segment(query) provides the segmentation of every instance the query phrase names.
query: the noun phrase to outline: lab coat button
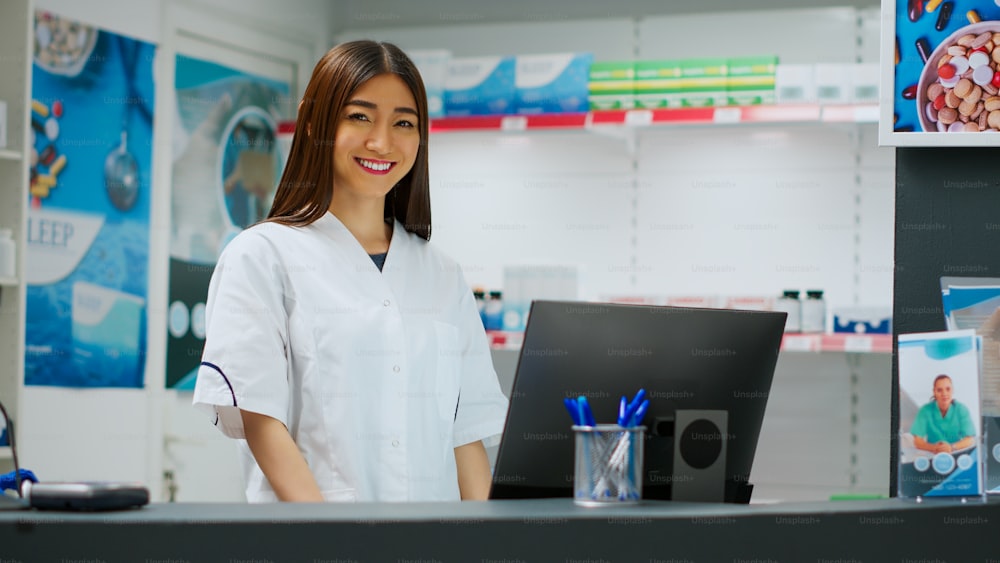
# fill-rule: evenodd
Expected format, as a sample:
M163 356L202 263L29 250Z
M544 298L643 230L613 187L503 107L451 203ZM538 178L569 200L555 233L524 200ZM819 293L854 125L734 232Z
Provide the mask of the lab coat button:
M397 439L393 439L391 443L393 447L398 447L399 445L399 440Z
M389 307L390 305L390 300L387 299L383 301L383 306L385 307Z
M395 373L399 373L401 369L399 365L394 365L393 368L392 368Z

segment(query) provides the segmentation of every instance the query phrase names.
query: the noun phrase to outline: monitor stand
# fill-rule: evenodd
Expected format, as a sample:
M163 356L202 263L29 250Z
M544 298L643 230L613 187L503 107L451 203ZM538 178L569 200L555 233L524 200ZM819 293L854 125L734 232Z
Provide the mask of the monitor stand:
M679 409L676 413L673 460L673 473L671 497L675 501L698 502L724 502L726 490L726 454L728 446L728 414L725 410Z

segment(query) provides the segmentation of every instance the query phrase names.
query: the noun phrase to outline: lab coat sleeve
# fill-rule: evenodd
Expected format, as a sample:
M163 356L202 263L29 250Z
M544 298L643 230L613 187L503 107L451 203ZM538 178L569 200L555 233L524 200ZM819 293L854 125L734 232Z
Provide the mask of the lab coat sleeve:
M460 369L460 392L454 427L454 447L482 440L487 447L497 444L503 431L508 408L508 400L501 390L493 364L487 337L472 294L463 278L459 284L462 292L457 313L459 317L457 324L462 334L463 350Z
M286 355L287 324L285 318L280 262L274 249L266 238L254 232L246 231L229 243L219 260L211 279L206 306L206 340L194 391L193 404L199 409L207 412L222 432L231 438L245 438L240 409L271 416L287 425L289 390Z

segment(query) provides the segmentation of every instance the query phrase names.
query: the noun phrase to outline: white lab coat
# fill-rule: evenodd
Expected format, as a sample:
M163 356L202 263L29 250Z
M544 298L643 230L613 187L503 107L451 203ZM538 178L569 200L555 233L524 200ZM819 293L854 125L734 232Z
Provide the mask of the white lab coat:
M239 408L273 417L286 424L328 501L442 501L459 499L454 447L480 440L492 441L503 429L508 403L500 389L474 299L457 264L396 222L382 273L343 224L331 212L305 228L268 223L255 226L235 237L221 255L210 283L206 315L206 343L192 401L207 411L225 436L245 438ZM247 499L251 502L275 501L275 494L242 440Z

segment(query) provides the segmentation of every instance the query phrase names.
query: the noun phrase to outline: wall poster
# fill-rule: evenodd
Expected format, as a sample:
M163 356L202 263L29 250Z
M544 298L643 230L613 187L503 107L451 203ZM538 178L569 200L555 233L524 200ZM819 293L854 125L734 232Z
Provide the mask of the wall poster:
M227 242L243 229L264 218L268 213L284 163L284 156L279 148L278 121L290 89L288 83L251 74L220 64L180 54L176 58L175 85L177 102L174 131L168 329L166 387L182 390L192 390L204 342L204 313L208 284L218 257Z
M66 19L43 10L35 13L31 119L30 199L26 261L27 293L25 359L25 384L72 387L143 387L146 340L145 327L148 279L150 196L154 95L155 45Z

